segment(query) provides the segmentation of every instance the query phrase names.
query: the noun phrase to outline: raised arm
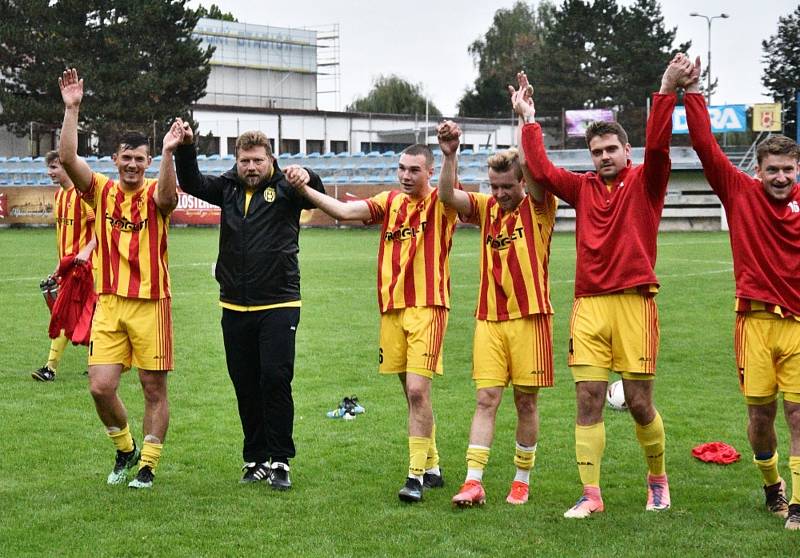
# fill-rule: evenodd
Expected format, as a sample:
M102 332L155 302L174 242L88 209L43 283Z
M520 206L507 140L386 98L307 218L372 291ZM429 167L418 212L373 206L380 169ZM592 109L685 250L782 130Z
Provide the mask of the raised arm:
M363 200L348 202L342 202L309 186L311 178L309 172L301 166L292 165L283 170L287 181L303 196L325 213L337 220L368 220L371 216L368 204Z
M465 218L469 218L471 214L471 204L469 196L466 192L455 187L458 181L457 176L458 165L457 156L460 140L461 130L455 122L448 120L441 123L437 129L437 135L440 147L443 155L442 166L439 178L438 189L438 198L446 205L454 209Z
M719 146L711 130L711 123L705 100L699 89L699 79L701 71L700 57L696 57L690 79L686 86L684 99L687 123L693 148L697 154L702 164L704 173L711 187L724 202L727 194L726 186L740 171L728 158Z
M516 114L524 120L521 139L521 148L526 165L534 181L542 187L559 197L574 207L577 200L577 195L581 180L580 175L555 166L548 158L545 151L541 126L535 122L535 108L532 98L525 102L521 102L526 98L524 93L512 99L512 105ZM517 76L519 91L529 91L528 79L524 72L519 72Z
M522 130L526 122L524 116L518 115L518 125L515 134L515 143L517 147L520 165L526 184L526 190L536 201L540 203L544 201L544 190L534 179L527 165L523 150L521 146L522 140ZM533 86L529 84L524 89L520 87L516 90L511 86L508 87L512 102L512 106L518 103L524 103L532 105Z
M183 136L182 143L174 151L176 173L179 186L185 192L197 198L218 206L222 205L223 200L222 191L222 181L219 177L205 176L200 172L197 162L197 155L193 140L193 132L188 122L183 122Z
M84 160L77 155L79 110L83 95L83 79L79 79L76 68L65 70L58 81L65 109L59 144L59 158L63 167L77 189L82 192L86 192L90 188L92 177L92 170Z
M160 165L158 183L154 199L157 206L163 215L167 215L173 211L177 205L178 200L177 193L177 180L176 173L173 161L173 155L176 149L182 144L185 133L183 120L177 117L164 137L162 151L162 157Z

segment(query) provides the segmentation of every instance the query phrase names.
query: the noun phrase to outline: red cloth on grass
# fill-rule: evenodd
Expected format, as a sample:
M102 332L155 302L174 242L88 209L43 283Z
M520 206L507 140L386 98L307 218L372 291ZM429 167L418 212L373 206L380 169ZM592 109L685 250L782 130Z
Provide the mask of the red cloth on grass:
M49 330L49 337L56 338L63 329L66 336L75 344L89 345L92 318L97 297L95 292L91 260L83 263L74 262L74 255L64 257L60 262L57 273L61 278L58 296L53 307Z
M736 462L740 459L740 455L735 448L722 442L711 442L698 445L692 449L692 455L701 461L720 464L728 464Z

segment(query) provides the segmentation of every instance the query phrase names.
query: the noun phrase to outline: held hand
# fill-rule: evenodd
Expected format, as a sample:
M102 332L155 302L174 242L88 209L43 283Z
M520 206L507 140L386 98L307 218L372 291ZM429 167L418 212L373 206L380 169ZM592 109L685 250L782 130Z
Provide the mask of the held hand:
M519 72L517 75L518 89L514 90L513 86L508 86L508 90L511 96L512 107L515 113L519 116L525 119L533 118L535 115L535 108L532 97L533 93L533 87L529 82L525 72Z
M670 62L662 77L660 93L665 94L674 93L678 87L685 87L688 82L692 69L692 64L688 57L683 53L677 53Z
M182 125L184 133L183 136L183 144L193 144L193 138L194 134L193 130L191 126L188 122L182 121Z
M83 95L83 79L78 78L77 69L73 68L64 71L58 81L62 97L65 107L72 108L79 107L81 103Z
M176 148L184 142L185 129L183 120L177 117L164 137L163 142L163 154L172 154Z
M298 190L302 190L310 181L310 175L306 169L297 165L291 165L284 169L284 174L287 180L292 186Z
M701 72L701 65L700 58L698 55L692 65L691 71L687 80L684 86L687 93L700 93L700 85L699 87Z
M437 127L437 136L441 150L444 156L451 156L459 151L461 131L459 126L454 122L450 120L446 120Z

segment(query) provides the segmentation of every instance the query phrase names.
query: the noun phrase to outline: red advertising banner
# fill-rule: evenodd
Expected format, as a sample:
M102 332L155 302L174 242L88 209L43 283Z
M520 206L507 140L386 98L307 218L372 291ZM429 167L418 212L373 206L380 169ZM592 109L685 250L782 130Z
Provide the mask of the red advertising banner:
M178 189L178 205L171 215L170 220L172 224L199 225L218 225L220 221L220 217L221 211L219 207L198 199Z

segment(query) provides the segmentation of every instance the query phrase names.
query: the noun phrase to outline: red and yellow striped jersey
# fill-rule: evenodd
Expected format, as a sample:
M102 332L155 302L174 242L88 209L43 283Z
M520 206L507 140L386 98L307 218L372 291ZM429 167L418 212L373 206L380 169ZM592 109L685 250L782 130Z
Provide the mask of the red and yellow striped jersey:
M95 230L98 246L96 251L97 275L97 289L99 294L116 294L123 297L155 300L170 297L170 283L168 269L167 242L169 217L163 216L155 203L154 197L158 180L145 179L142 187L134 192L126 192L113 179L94 172L89 189L81 196L96 212Z
M546 193L543 203L538 203L528 194L513 212L505 213L491 195L470 192L471 212L469 221L480 225L482 246L480 272L480 282L476 312L476 318L481 320L502 321L538 314L553 314L550 299L548 269L551 237L554 226L557 202L552 194Z
M401 191L386 191L366 200L371 214L369 223L382 223L378 262L377 286L379 306L381 313L400 308L420 306L441 306L449 308L450 290L449 256L457 215L455 211L444 206L438 199L438 191L434 189L423 199L413 199Z
M95 217L94 211L81 199L77 190L73 186L66 190L59 186L54 197L54 215L56 226L56 242L59 261L66 256L78 254L91 240L93 236L93 224Z

